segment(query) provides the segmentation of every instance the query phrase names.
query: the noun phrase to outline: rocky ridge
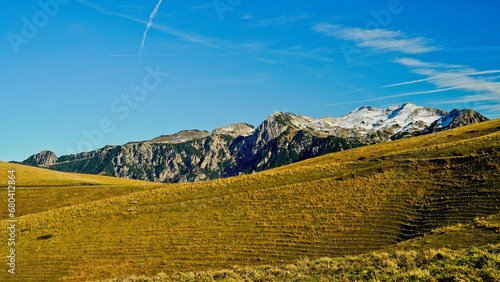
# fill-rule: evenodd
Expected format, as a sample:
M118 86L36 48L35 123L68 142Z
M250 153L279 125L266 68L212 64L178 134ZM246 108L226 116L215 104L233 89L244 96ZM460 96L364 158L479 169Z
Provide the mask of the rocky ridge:
M256 128L245 123L234 124L216 129L211 132L195 130L182 131L172 135L166 135L142 142L135 142L120 146L108 146L94 151L59 157L49 151L43 151L25 160L23 164L49 168L60 171L99 174L119 177L171 183L193 182L250 173L284 165L324 154L348 149L360 146L445 130L488 120L483 116L470 109L461 110L457 109L449 112L407 103L401 106L393 106L382 109L371 107L361 107L340 118L324 117L319 119L290 113L275 112L271 115Z

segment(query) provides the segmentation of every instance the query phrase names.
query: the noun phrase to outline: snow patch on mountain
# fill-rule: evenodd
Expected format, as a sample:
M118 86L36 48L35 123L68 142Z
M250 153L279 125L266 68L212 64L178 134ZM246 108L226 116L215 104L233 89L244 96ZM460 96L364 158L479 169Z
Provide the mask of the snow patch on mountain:
M297 116L291 113L281 114L290 117L290 124L299 129L333 134L344 129L354 130L362 135L370 132L386 130L394 134L404 131L410 131L421 130L438 120L444 117L448 112L437 109L424 107L410 103L406 103L402 106L394 105L383 109L367 106L363 106L352 111L348 114L340 118L324 117L318 119L300 115ZM277 112L269 117L278 117Z
M361 107L341 118L341 122L337 126L339 127L352 129L356 128L360 130L369 131L389 130L395 133L402 131L418 129L420 130L447 114L447 112L441 110L419 106L411 103L406 103L400 107L396 105L381 109L373 107Z

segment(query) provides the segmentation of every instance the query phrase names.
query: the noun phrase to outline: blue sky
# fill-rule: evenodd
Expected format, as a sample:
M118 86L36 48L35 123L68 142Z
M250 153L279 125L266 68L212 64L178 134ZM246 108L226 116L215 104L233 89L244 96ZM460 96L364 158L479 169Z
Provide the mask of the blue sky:
M163 134L171 134L183 129L211 130L231 123L246 122L256 126L275 110L316 117L329 116L339 117L362 105L382 107L408 102L450 111L454 108L472 108L491 119L500 118L500 38L499 1L412 1L408 0L368 1L263 1L234 0L194 1L177 0L147 1L43 0L39 1L4 1L1 11L0 50L2 97L0 155L1 161L22 160L44 149L53 150L58 156L132 141L147 140Z

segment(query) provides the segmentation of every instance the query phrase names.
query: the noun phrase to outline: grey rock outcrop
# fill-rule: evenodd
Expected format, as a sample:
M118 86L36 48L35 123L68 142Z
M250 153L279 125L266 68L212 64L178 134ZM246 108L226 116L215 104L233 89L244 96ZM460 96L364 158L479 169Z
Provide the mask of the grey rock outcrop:
M37 154L31 156L26 160L22 163L28 165L42 167L49 167L57 162L58 158L57 157L52 151L44 150Z
M169 183L195 182L250 173L284 165L317 156L360 146L435 132L488 120L473 110L454 110L450 113L437 109L421 107L408 103L401 106L393 106L383 109L368 107L361 107L340 118L325 117L317 119L291 113L275 112L256 128L244 123L234 124L219 128L212 131L187 130L171 135L164 135L147 141L133 142L120 146L108 146L94 151L59 157L49 151L44 151L25 160L23 164L48 168L59 171L98 174L126 178Z

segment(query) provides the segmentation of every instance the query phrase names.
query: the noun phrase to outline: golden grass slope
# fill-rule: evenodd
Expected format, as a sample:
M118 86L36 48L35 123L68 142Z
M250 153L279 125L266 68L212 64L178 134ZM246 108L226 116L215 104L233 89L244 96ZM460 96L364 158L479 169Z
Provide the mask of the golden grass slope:
M339 258L323 258L312 260L305 258L291 264L268 265L252 267L241 267L235 266L230 269L213 271L180 273L171 274L161 273L153 277L137 276L132 276L126 279L120 279L108 280L113 282L124 281L130 282L139 281L143 282L152 281L160 282L175 281L189 282L194 281L229 281L233 282L248 281L382 281L500 281L500 244L481 247L473 247L465 250L435 249L426 250L422 252L411 251L383 252L376 252L359 256L351 256Z
M248 281L383 281L500 281L500 244L477 247L472 247L460 250L440 249L427 249L421 252L411 251L375 252L358 256L351 256L336 258L322 258L313 260L303 258L294 263L245 267L234 266L229 269L198 272L183 272L171 274L161 273L152 277L134 275L129 278L104 280L108 282L146 282L150 281L161 282L169 282L176 281L187 282L198 281L202 282L221 281L241 282Z
M0 192L7 201L8 171L15 169L17 193L16 192L17 207L16 216L21 216L33 213L37 213L53 209L87 203L93 201L115 196L127 194L133 192L146 190L161 186L156 183L102 176L60 172L39 168L10 163L0 162ZM8 215L7 208L0 209L0 219L6 219Z
M49 281L59 278L71 281L128 277L133 274L150 276L160 272L195 271L226 268L236 265L274 264L294 261L301 257L328 257L361 254L380 249L438 228L472 221L475 217L498 214L500 207L500 119L430 135L358 148L324 156L283 167L250 175L200 183L181 185L166 185L162 188L145 190L58 209L45 208L44 212L27 214L19 219L18 274L15 278L21 281ZM49 186L50 180L31 178ZM38 196L54 200L50 192ZM31 202L19 193L19 201ZM5 255L8 249L4 243L0 248ZM132 184L117 184L116 189ZM0 280L7 275L5 271L0 274ZM135 206L130 201L139 201Z
M389 247L383 250L362 255L333 258L326 257L314 260L302 258L292 264L285 264L241 267L236 265L228 269L197 272L161 273L151 277L134 275L124 279L111 279L107 282L162 281L272 281L500 281L500 214L484 218L477 218L471 223L441 228L434 230L427 236L412 239Z

